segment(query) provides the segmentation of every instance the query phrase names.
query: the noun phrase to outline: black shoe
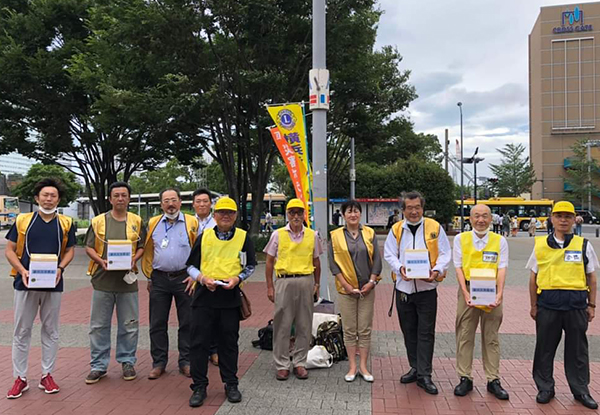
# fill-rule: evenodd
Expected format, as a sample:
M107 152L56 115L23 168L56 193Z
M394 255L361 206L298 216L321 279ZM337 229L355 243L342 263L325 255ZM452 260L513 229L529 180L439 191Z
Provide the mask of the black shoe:
M502 400L507 400L509 399L509 395L507 391L502 387L499 379L496 379L492 381L487 383L487 388L488 392L492 393L497 399Z
M473 383L472 380L466 377L461 377L460 379L460 383L455 387L454 391L454 395L459 396L466 396L468 392L472 391L473 387Z
M552 390L553 391L541 390L543 391L539 391L536 397L536 402L542 404L546 404L550 402L554 397L556 393Z
M242 394L239 390L237 385L225 385L225 393L228 401L232 403L237 403L241 402L242 398Z
M426 393L434 395L438 394L438 390L434 383L432 381L430 376L424 376L426 377L419 378L417 381L417 386L421 387Z
M415 368L411 368L407 373L402 376L401 375L400 381L402 384L406 384L416 382L417 380L417 371Z
M574 395L575 400L579 401L581 403L586 407L590 409L597 409L598 405L596 401L588 394L584 394L582 395Z
M192 407L201 407L207 397L207 394L206 387L199 387L193 391L193 393L189 400L189 406Z

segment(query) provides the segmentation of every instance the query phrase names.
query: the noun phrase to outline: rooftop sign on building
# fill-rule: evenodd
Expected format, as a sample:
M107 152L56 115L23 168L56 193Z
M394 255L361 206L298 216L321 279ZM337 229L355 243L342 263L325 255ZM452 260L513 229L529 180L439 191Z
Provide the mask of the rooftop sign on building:
M553 33L557 34L579 32L585 32L593 30L593 25L589 24L584 24L584 14L583 10L576 6L572 12L567 7L567 11L562 12L562 25L557 27L553 27Z

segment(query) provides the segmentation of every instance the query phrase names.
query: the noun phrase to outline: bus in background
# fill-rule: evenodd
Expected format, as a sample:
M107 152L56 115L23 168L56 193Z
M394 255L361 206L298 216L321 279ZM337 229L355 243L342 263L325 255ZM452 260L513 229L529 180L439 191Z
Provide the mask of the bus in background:
M499 197L485 200L477 200L477 204L484 204L489 206L492 212L499 215L508 214L511 218L516 215L520 230L524 231L528 230L530 218L535 216L537 220L536 229L544 228L544 224L550 215L554 201L549 199L529 200L519 197ZM469 217L471 208L474 204L474 199L464 199L464 211L465 223L469 223ZM456 199L457 209L455 217L454 215L453 225L454 229L460 229L460 211L461 201Z
M13 225L15 221L18 214L20 213L19 200L17 197L8 196L4 195L0 195L0 228L9 227Z
M270 211L272 216L274 229L285 225L286 221L285 210L286 202L288 199L285 194L279 193L265 193L263 200L263 205L261 213L261 231L265 229L265 216L267 211ZM252 218L252 195L248 192L247 199L247 220L250 222Z

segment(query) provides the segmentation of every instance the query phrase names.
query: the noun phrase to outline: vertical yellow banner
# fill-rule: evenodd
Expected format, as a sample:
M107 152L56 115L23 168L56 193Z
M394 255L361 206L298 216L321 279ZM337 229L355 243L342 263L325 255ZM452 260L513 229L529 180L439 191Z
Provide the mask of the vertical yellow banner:
M301 105L296 103L276 106L268 106L267 110L287 142L296 154L300 163L299 170L305 202L311 202L312 184L312 174L308 154L308 147L303 109ZM310 218L312 217L311 204L308 203L307 209L309 221L307 222L310 227Z

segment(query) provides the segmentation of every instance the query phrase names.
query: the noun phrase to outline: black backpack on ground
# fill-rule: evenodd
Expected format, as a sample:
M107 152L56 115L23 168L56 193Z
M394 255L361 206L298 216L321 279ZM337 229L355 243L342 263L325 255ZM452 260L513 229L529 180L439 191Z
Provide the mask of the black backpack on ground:
M258 330L258 340L251 341L253 346L264 350L273 350L273 320L270 320L266 326Z
M343 331L341 325L334 321L328 321L321 323L318 327L315 339L315 345L323 345L332 356L334 362L346 360L348 356L344 343L343 336Z

